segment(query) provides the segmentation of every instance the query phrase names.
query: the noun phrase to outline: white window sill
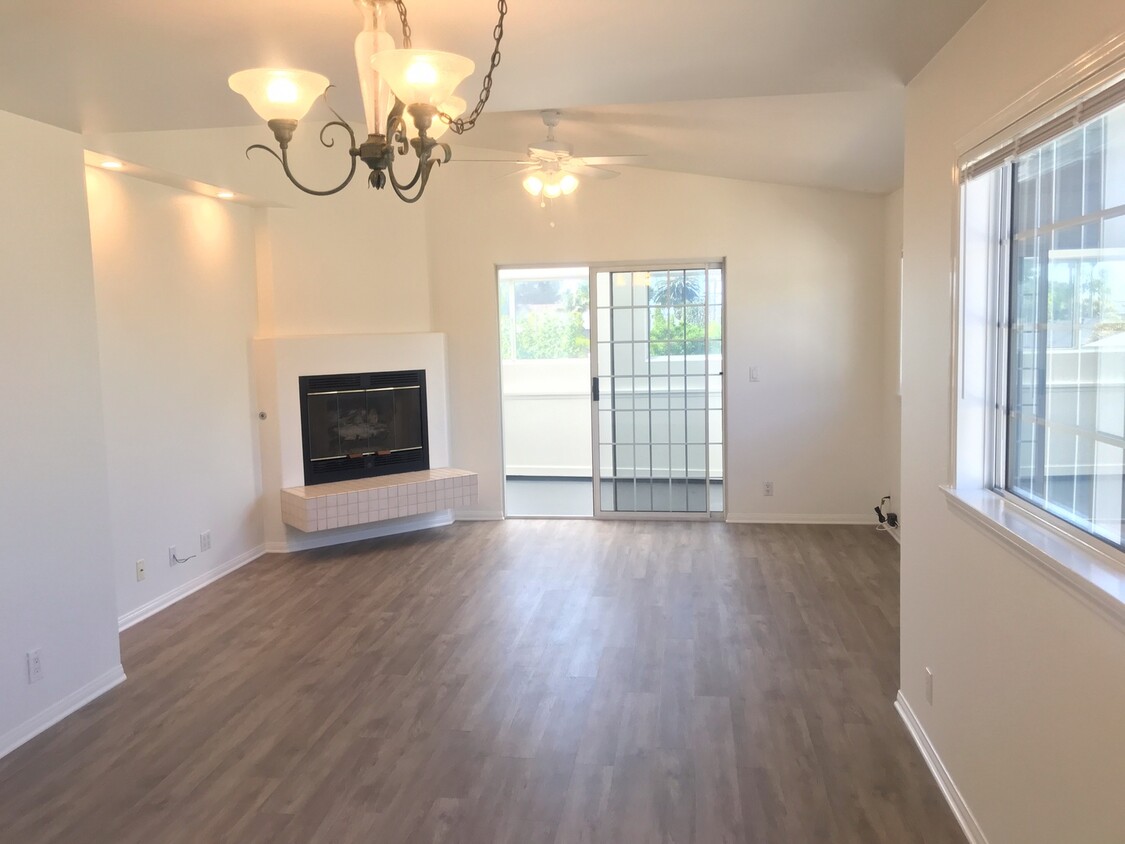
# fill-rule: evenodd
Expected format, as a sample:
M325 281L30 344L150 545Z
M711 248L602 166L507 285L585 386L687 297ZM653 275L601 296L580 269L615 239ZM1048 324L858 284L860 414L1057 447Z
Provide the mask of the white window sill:
M951 508L1002 541L1022 559L1060 583L1121 627L1125 628L1125 570L1094 548L1066 536L990 491L982 489L957 489L941 487Z

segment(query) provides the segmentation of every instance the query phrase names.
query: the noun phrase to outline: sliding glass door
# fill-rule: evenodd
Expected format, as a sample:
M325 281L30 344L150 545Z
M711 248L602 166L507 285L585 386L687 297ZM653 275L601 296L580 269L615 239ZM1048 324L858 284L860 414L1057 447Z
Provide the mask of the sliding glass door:
M588 517L593 515L593 494L590 427L589 268L583 267L505 267L498 271L505 514L510 517Z
M723 271L720 263L591 269L592 306L596 316L590 331L597 352L591 356L594 442L595 515L658 514L704 518L723 514L723 390L722 367Z

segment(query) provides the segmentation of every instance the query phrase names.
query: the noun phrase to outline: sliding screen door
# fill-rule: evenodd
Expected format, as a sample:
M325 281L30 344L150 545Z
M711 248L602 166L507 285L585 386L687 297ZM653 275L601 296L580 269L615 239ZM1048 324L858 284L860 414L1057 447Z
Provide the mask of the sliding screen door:
M693 265L591 270L596 318L593 333L597 353L591 357L594 380L595 514L693 514L701 518L723 513L723 412L722 361L723 275L720 263Z

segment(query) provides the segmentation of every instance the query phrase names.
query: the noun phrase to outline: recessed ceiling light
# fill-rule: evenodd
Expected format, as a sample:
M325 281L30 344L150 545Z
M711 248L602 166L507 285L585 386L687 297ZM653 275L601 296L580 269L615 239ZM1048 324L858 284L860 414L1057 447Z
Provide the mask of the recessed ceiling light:
M228 190L222 190L217 193L217 197L221 199L228 200L233 199L235 195L234 193Z
M123 163L119 161L113 160L106 160L101 162L100 166L106 169L119 170L123 168Z

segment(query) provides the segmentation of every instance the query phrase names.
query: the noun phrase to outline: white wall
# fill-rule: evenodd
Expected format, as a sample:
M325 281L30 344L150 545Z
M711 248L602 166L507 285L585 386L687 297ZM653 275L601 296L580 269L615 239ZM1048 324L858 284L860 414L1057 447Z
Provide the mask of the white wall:
M1125 825L1125 804L1120 797L1125 775L1125 634L1082 602L948 510L938 486L948 482L950 375L950 283L955 193L952 177L956 143L1025 93L1113 33L1125 31L1125 6L1116 0L990 0L908 88L904 214L905 255L903 441L902 690L992 844L1120 843ZM934 669L934 704L926 705L924 667Z
M883 199L879 197L632 169L613 181L586 181L573 196L555 203L556 228L513 179L500 178L486 165L449 166L436 175L425 201L430 234L431 298L434 328L449 337L453 464L480 473L480 511L500 514L502 473L496 265L727 258L727 380L729 512L732 519L874 519L872 509L886 489L882 396L884 249ZM761 496L762 481L774 480L775 497ZM761 382L748 383L749 366L759 366Z
M307 196L287 181L278 162L264 152L243 153L250 143L274 144L270 131L263 125L244 128L130 133L87 138L89 148L162 171L243 193L267 203L267 224L260 234L260 320L258 336L273 337L324 334L366 334L428 331L430 326L426 220L420 205L403 205L388 188L381 193L367 187L364 164L351 185L340 193L327 198ZM339 146L327 151L318 142L319 118L311 118L298 130L290 151L292 169L309 187L322 189L333 186L347 173L348 157Z
M231 563L257 556L263 541L260 507L256 410L251 395L250 343L256 327L254 219L260 211L95 168L86 168L92 238L116 587L119 615L128 620L165 596ZM188 563L170 568L167 549L174 545L180 558L196 555ZM200 550L200 532L211 531L211 550ZM146 560L146 580L136 580L136 560Z
M886 494L891 496L890 511L902 516L900 451L901 445L900 342L903 211L903 190L888 194L884 203L884 269L883 376L882 390L885 434L882 447L886 462Z
M122 679L111 567L105 445L101 408L93 276L83 174L81 137L0 111L0 135L5 141L0 163L0 257L0 381L5 395L0 405L0 711L0 756L80 703ZM41 652L44 678L33 686L27 683L25 653L36 648Z

